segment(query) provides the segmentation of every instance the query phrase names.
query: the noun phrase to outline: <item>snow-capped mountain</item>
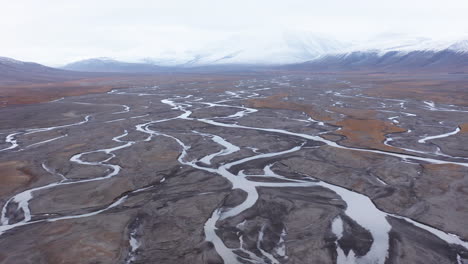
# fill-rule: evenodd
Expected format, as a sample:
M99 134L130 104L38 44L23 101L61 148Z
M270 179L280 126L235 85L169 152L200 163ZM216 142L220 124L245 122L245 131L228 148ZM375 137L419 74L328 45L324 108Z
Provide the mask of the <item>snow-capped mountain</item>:
M375 71L390 72L413 71L439 71L455 73L461 73L468 72L468 38L441 40L397 34L382 34L362 41L341 41L325 35L296 31L281 31L260 33L246 32L234 34L227 38L209 44L202 48L183 51L161 53L157 56L148 56L140 58L133 58L131 62L108 58L95 58L78 61L66 65L61 68L69 71L47 67L36 63L20 61L0 56L0 79L5 84L9 84L33 82L45 82L56 79L67 80L86 75L92 76L110 72L143 73L182 71L227 71L273 69L294 69L310 71Z
M279 32L255 33L249 32L240 34L236 34L224 40L209 45L203 49L191 52L193 59L186 62L186 65L233 64L261 64L265 65L278 64L288 64L301 62L315 59L327 54L337 53L346 49L347 44L326 36L315 34L309 32L287 31Z
M370 71L398 72L407 71L430 71L463 72L468 71L468 40L461 39L449 40L437 40L421 37L415 37L398 34L384 34L359 42L354 42L348 49L341 53L337 54L328 54L319 58L305 62L287 66L285 68L318 71L359 71L363 70Z
M388 52L399 52L404 53L416 51L438 52L444 50L451 50L457 52L468 52L468 37L465 39L434 39L426 37L411 36L403 34L380 34L362 41L355 41L346 52L364 52L368 51L377 52L381 54L384 54Z
M90 59L69 64L64 67L66 69L82 71L117 72L147 72L162 71L173 69L185 69L210 66L215 67L230 65L240 65L244 66L253 65L265 67L314 62L316 64L339 64L340 68L366 64L374 65L378 62L395 63L401 63L402 57L410 65L416 67L444 59L443 65L449 65L451 61L456 61L455 65L463 65L468 52L468 38L442 40L399 34L381 34L361 41L344 41L322 34L300 31L267 31L263 32L243 32L231 35L224 39L208 44L200 49L162 53L157 56L149 56L142 58L134 58L131 62L121 61L105 58Z
M468 52L468 40L460 40L455 42L450 44L450 46L446 49L452 50L458 52Z
M119 72L123 71L127 72L132 71L152 71L159 70L149 66L173 67L184 68L215 65L277 65L297 63L316 59L327 54L338 53L347 49L350 44L336 40L330 37L318 34L314 34L309 32L289 31L281 31L279 32L264 32L260 33L246 32L234 34L225 39L210 43L202 48L194 50L188 50L181 52L171 52L160 54L157 56L149 56L142 58L134 58L132 62L120 61L110 58L93 58L71 63L64 66L64 69L83 71L108 71Z
M468 52L468 39L458 39L438 40L425 37L412 36L401 34L382 34L366 39L358 41L342 41L326 35L300 31L280 31L278 32L245 32L232 35L226 39L212 43L201 49L188 51L176 54L171 54L161 57L149 57L142 60L147 63L169 66L196 66L230 64L282 65L317 60L326 56L348 54L358 52L368 52L377 53L381 56L389 52L397 52L403 55L409 52L418 51L436 52L447 50L458 52Z

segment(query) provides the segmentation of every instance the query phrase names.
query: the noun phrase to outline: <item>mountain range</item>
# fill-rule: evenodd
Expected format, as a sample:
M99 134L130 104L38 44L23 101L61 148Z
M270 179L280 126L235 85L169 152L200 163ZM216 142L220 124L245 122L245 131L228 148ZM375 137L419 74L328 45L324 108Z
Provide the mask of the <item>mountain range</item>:
M61 75L71 78L80 72L96 72L107 73L111 72L142 73L184 71L211 71L256 69L289 69L319 71L354 71L358 70L391 72L408 71L425 71L468 72L468 38L463 38L447 40L438 40L422 37L416 37L398 34L382 34L363 41L341 41L326 35L307 32L293 31L279 31L281 32L243 33L235 34L225 39L207 45L203 48L176 53L172 52L138 58L134 58L130 61L102 57L82 60L70 63L58 69L48 67L32 63L21 62L5 58L0 59L0 78L8 78L13 79L22 70L29 72L31 78L40 80L45 79L50 75Z
M359 69L377 67L396 70L400 67L406 69L413 67L440 68L448 67L454 69L465 68L468 54L468 39L437 40L421 37L415 37L398 34L382 34L363 41L341 41L326 35L307 32L291 31L281 32L247 33L233 35L225 39L210 44L201 49L184 51L186 52L161 54L153 57L134 58L132 62L106 58L95 58L78 61L65 65L63 69L80 71L123 72L148 72L200 68L218 66L229 67L238 66L275 67L289 65L298 65L291 68L306 66L311 69L318 69L323 65L322 69L334 70Z

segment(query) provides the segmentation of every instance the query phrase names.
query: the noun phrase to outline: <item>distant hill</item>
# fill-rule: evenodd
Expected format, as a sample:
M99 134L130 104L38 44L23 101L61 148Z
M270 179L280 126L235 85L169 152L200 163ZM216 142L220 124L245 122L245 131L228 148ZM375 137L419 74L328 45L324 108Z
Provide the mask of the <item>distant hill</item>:
M10 85L34 83L40 83L64 81L97 76L95 73L81 73L48 67L37 63L20 61L13 59L4 57L0 57L0 85Z
M164 67L151 64L147 63L137 63L123 62L115 60L108 58L92 58L71 63L66 65L61 68L67 70L90 72L116 72L137 73L160 72L165 72L170 71L171 67Z

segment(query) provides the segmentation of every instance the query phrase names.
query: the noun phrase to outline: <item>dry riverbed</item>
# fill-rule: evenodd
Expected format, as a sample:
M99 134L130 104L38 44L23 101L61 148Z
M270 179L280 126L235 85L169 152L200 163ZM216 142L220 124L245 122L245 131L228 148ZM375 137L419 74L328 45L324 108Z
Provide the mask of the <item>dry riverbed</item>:
M343 263L468 263L468 231L466 227L468 192L468 107L459 102L466 94L466 89L428 92L427 99L420 94L421 88L414 79L396 83L408 84L408 91L373 76L342 75L268 74L255 75L185 78L180 82L149 78L128 88L121 84L118 89L95 90L95 94L74 93L54 101L2 108L0 130L0 207L0 263ZM456 91L461 95L450 101Z

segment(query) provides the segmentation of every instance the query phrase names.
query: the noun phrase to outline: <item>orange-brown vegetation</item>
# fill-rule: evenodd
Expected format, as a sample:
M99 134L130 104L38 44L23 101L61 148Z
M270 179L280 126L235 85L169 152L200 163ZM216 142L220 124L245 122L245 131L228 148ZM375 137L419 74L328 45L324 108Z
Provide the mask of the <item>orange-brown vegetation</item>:
M113 89L141 86L168 85L183 85L193 82L210 82L214 86L229 89L234 81L247 77L240 75L215 75L193 74L172 74L158 75L154 75L136 75L116 76L84 79L60 82L8 85L0 86L0 107L5 107L11 105L16 105L37 103L50 101L64 97L107 92Z
M80 225L71 225L65 221L63 222L53 222L53 228L40 230L39 235L44 237L48 237L51 230L62 230L61 236L65 239L44 240L46 241L39 249L44 254L44 258L47 263L69 263L81 258L93 260L90 262L97 263L112 262L118 258L118 254L122 241L122 236L119 232L111 231L113 224L106 227L92 228L88 231L84 231L80 229ZM123 226L119 217L117 225ZM128 217L124 217L123 220L127 220Z
M13 192L17 189L30 183L33 177L33 176L24 169L26 163L21 161L8 161L6 162L0 162L0 183L1 181L0 190L0 196L4 196Z
M455 178L462 179L465 175L466 171L466 167L454 164L424 164L424 170L428 172L441 174L441 176L444 175L443 177L449 176L446 174L450 174L452 177L450 178Z
M460 133L468 133L468 123L464 123L460 125Z
M405 132L406 129L397 126L390 122L383 121L376 118L377 112L373 110L365 109L342 108L332 107L329 109L337 113L345 114L347 117L339 121L333 123L336 125L342 127L342 129L334 133L346 136L345 142L352 146L358 147L379 149L382 150L397 152L402 152L402 150L398 148L388 146L383 143L386 138L385 135L392 133Z
M71 150L81 147L85 146L87 144L81 143L77 144L75 144L69 145L63 148L63 150Z
M329 107L329 110L334 111L332 112L343 114L349 117L351 117L357 119L375 119L377 114L376 110L364 109L349 108L337 107Z
M166 151L152 156L152 160L159 161L175 161L181 153L174 151Z
M68 96L75 96L93 93L101 93L110 91L115 86L102 84L97 80L80 80L78 81L71 81L55 83L18 85L6 86L0 87L0 107L3 107L11 105L26 104L45 102Z
M444 193L449 191L451 185L458 187L457 180L461 180L465 177L467 172L466 167L454 164L423 164L424 173L433 177L425 177L425 179L430 179L431 188L431 192L440 192Z
M304 112L308 115L314 119L322 121L328 121L332 120L329 115L320 111L311 105L303 104L284 100L289 96L285 93L279 94L259 99L249 99L247 102L249 106L256 108L264 108L275 109L290 110L295 111Z
M327 122L342 127L342 129L336 133L347 137L345 142L354 147L370 148L398 152L403 152L400 149L382 144L385 139L385 135L390 133L405 132L406 130L397 126L390 122L386 122L375 118L376 114L374 110L344 108L332 107L331 110L337 113L343 113L349 117L338 121L333 121L329 115L319 111L313 106L283 100L289 95L284 93L260 99L249 99L248 103L251 107L260 108L281 109L305 112L314 119Z
M366 90L365 94L372 96L379 97L396 98L401 99L410 98L420 100L429 100L438 103L461 105L468 106L468 85L466 81L458 80L428 80L408 79L400 80L396 79L388 80L372 80L375 88Z
M351 145L357 147L378 149L383 150L397 152L401 152L400 149L383 144L383 142L386 138L385 135L390 133L405 132L406 130L395 125L389 122L385 122L377 119L360 119L348 118L334 123L343 128L335 133L346 136L346 140L343 141Z

